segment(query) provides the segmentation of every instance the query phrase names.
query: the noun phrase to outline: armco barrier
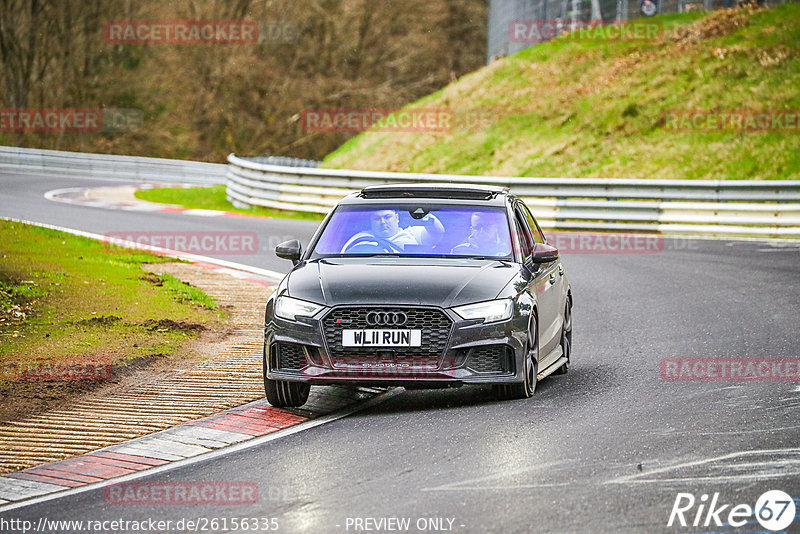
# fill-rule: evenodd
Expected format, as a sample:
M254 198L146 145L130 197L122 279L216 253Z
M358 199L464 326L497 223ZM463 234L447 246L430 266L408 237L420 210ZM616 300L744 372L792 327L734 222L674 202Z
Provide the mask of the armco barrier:
M525 199L544 228L561 230L638 231L677 234L800 238L800 180L749 181L745 180L688 180L590 179L471 176L319 169L315 161L271 157L246 159L230 154L229 165L167 159L82 153L0 146L0 172L111 178L134 181L164 183L227 184L227 196L235 204L242 207L253 205L325 213L342 197L367 185L389 183L464 183L508 186L515 193Z
M367 185L391 183L451 183L484 184L507 186L526 201L543 228L562 230L638 231L678 234L791 238L800 237L800 181L694 180L599 179L504 177L358 171L277 166L242 158L232 154L228 157L227 198L239 207L258 206L325 213L342 197Z
M147 182L211 184L225 184L226 164L220 164L146 157L97 154L0 146L0 172L11 173L57 175L77 177L94 177Z

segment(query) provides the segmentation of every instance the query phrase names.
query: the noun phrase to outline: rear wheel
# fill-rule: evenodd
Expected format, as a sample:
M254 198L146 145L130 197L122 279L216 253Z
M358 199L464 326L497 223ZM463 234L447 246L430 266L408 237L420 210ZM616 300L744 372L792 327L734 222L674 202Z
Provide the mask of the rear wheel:
M538 344L536 320L532 318L526 348L526 356L523 362L524 368L523 373L524 377L524 381L520 383L496 385L494 389L496 397L501 400L506 400L523 399L531 397L534 393L537 385L538 365Z
M299 407L306 403L308 399L310 391L310 385L305 383L269 379L267 375L266 354L264 354L263 365L263 377L266 396L267 400L272 406L281 408L288 407Z
M568 298L566 305L564 316L564 323L562 329L561 343L562 355L567 359L561 367L553 373L561 375L568 373L571 354L572 338L572 327L571 304Z

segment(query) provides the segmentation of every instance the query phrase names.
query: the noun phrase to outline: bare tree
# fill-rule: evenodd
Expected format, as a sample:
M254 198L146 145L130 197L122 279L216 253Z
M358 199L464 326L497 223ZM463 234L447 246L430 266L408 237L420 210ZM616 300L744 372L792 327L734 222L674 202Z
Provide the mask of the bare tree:
M319 159L355 134L346 132L318 133L303 131L296 118L305 109L319 107L397 108L437 90L459 76L482 65L486 43L486 0L190 0L166 3L156 0L0 0L0 105L14 107L133 107L143 112L146 124L142 130L119 134L28 134L15 137L15 143L35 146L201 159L221 161L228 152L285 154ZM246 44L122 44L106 42L102 30L110 20L248 20L290 29L293 39Z

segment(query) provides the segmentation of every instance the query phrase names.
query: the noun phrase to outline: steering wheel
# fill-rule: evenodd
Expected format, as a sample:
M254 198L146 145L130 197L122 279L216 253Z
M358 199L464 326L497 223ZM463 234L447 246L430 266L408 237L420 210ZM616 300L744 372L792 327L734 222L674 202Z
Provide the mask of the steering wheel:
M365 235L357 238L346 248L344 252L350 251L358 245L369 242L372 243L377 243L377 247L387 252L401 252L392 242L386 239L372 236Z

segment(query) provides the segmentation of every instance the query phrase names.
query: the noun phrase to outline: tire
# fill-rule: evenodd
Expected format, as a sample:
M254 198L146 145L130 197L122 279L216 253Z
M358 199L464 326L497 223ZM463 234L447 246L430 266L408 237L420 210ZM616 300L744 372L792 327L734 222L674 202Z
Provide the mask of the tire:
M564 324L562 328L561 343L562 355L567 357L567 361L552 374L562 375L568 372L571 354L572 340L572 326L571 303L569 299L567 299L564 316Z
M272 406L280 408L291 407L299 407L305 404L308 399L310 391L310 385L305 383L269 379L265 378L264 382L265 386L266 397L268 401Z
M537 326L536 319L532 318L531 325L526 346L526 357L523 362L524 368L524 381L520 383L495 385L494 389L495 395L499 400L513 400L530 398L535 392L537 383L538 367L538 347Z
M263 365L263 374L264 386L267 400L272 406L280 408L293 407L299 407L303 405L307 402L310 391L310 385L305 383L269 379L267 375L266 354L264 354Z

